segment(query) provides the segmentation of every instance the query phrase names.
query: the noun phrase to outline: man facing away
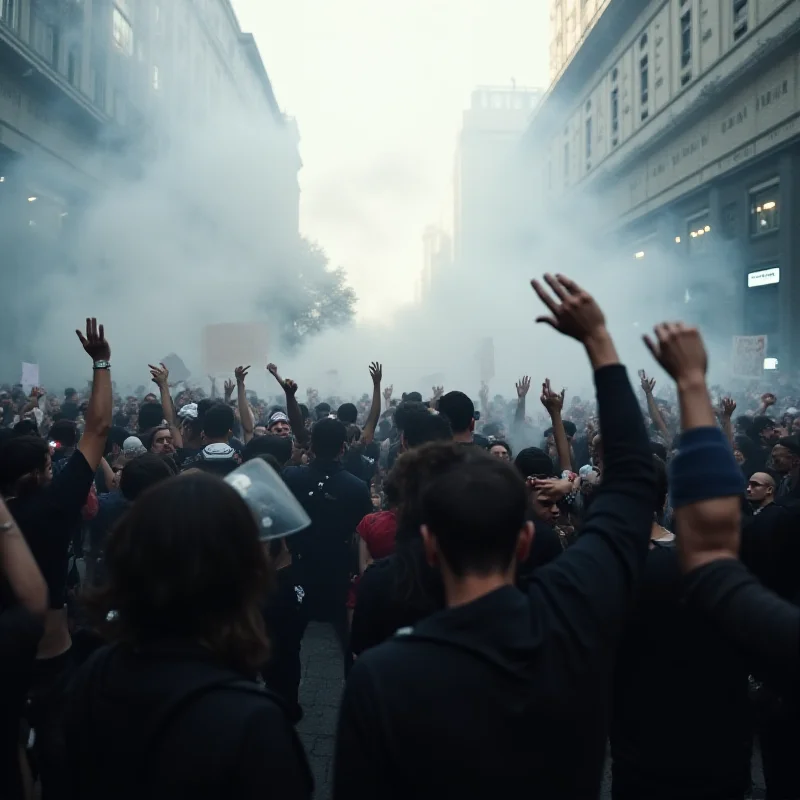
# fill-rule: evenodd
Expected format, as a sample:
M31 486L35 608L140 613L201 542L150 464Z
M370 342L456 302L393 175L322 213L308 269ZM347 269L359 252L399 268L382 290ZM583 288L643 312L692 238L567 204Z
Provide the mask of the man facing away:
M427 444L441 468L420 496L426 557L441 572L447 607L359 657L351 670L342 704L335 765L334 795L336 799L479 797L541 797L550 800L595 800L599 791L606 738L609 684L614 655L634 588L648 550L655 493L652 456L638 404L595 301L566 277L545 277L560 303L535 282L534 288L553 314L544 321L584 343L594 370L605 450L604 482L586 518L583 534L572 548L534 573L525 594L514 587L517 563L526 559L534 531L527 521L525 482L512 466L477 448L448 468L447 449L462 449L458 442Z

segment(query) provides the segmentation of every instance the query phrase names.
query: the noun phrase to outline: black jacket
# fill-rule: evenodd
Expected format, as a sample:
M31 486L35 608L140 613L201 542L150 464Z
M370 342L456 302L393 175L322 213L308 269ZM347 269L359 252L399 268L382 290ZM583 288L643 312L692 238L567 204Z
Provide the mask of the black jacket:
M359 656L349 676L340 716L333 795L337 800L464 797L538 797L550 799L595 800L599 791L606 739L609 687L613 660L635 584L647 554L655 497L652 456L638 404L622 365L600 369L595 376L606 457L604 479L578 541L562 555L534 572L526 594L513 587L501 588L467 605L442 610L418 624L409 634L397 636Z
M238 673L214 662L202 648L190 645L160 646L137 652L125 645L101 649L79 670L69 690L65 722L65 736L71 768L70 796L74 800L191 798L195 800L231 798L276 798L296 800L309 799L314 788L303 749L279 700Z

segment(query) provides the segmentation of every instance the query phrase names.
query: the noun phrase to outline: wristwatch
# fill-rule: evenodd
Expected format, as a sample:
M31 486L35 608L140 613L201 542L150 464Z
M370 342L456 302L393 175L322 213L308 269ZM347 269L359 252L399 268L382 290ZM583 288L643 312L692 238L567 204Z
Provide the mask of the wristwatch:
M109 370L111 366L110 361L104 360L97 360L93 362L93 370Z

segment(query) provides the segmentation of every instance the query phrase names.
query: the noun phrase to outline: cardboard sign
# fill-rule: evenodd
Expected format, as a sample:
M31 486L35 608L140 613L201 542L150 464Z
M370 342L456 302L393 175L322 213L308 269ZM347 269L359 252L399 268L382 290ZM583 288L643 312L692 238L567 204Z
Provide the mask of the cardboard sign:
M22 362L21 369L21 382L22 388L26 395L30 394L32 388L40 386L39 365L25 362Z
M764 362L767 351L767 335L733 337L733 350L732 369L735 376L747 378L759 378L763 376Z
M213 376L232 376L236 367L251 365L260 369L266 366L268 351L268 330L266 325L258 323L233 323L227 324L208 325L203 328L203 344L204 366L206 373Z

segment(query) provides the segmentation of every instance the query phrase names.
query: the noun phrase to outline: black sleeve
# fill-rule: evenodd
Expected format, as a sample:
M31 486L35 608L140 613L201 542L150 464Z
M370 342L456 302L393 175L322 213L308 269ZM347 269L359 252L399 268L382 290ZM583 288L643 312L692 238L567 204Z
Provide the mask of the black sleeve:
M655 504L655 483L652 456L640 409L623 365L612 365L598 370L595 375L604 457L602 484L592 502L577 542L555 560L534 573L529 593L535 606L544 605L552 615L554 623L553 631L559 631L569 646L576 646L585 654L586 648L613 647L623 628L634 585L639 576L647 554Z
M357 660L350 672L346 684L340 712L336 738L333 783L333 800L372 800L393 795L393 769L381 759L381 752L377 743L382 740L377 731L379 721L376 717L376 711L380 706L380 699L367 664Z
M783 675L790 673L796 677L800 671L800 608L780 598L760 584L741 562L733 559L719 559L687 574L684 579L686 603L710 618L739 647Z
M387 586L391 586L392 577L382 563L378 562L369 566L359 580L356 590L356 602L353 614L350 637L350 645L352 653L359 655L366 650L383 642L395 632L391 622L392 614L386 603L385 596Z
M237 752L238 762L231 774L236 785L232 785L228 796L246 800L263 800L269 796L283 800L310 800L313 792L313 781L301 743L282 711L271 703L256 710L249 720Z
M77 449L72 455L62 470L53 478L52 482L43 495L44 501L51 511L56 511L63 515L68 528L69 523L80 516L82 508L86 503L95 475L82 453Z

